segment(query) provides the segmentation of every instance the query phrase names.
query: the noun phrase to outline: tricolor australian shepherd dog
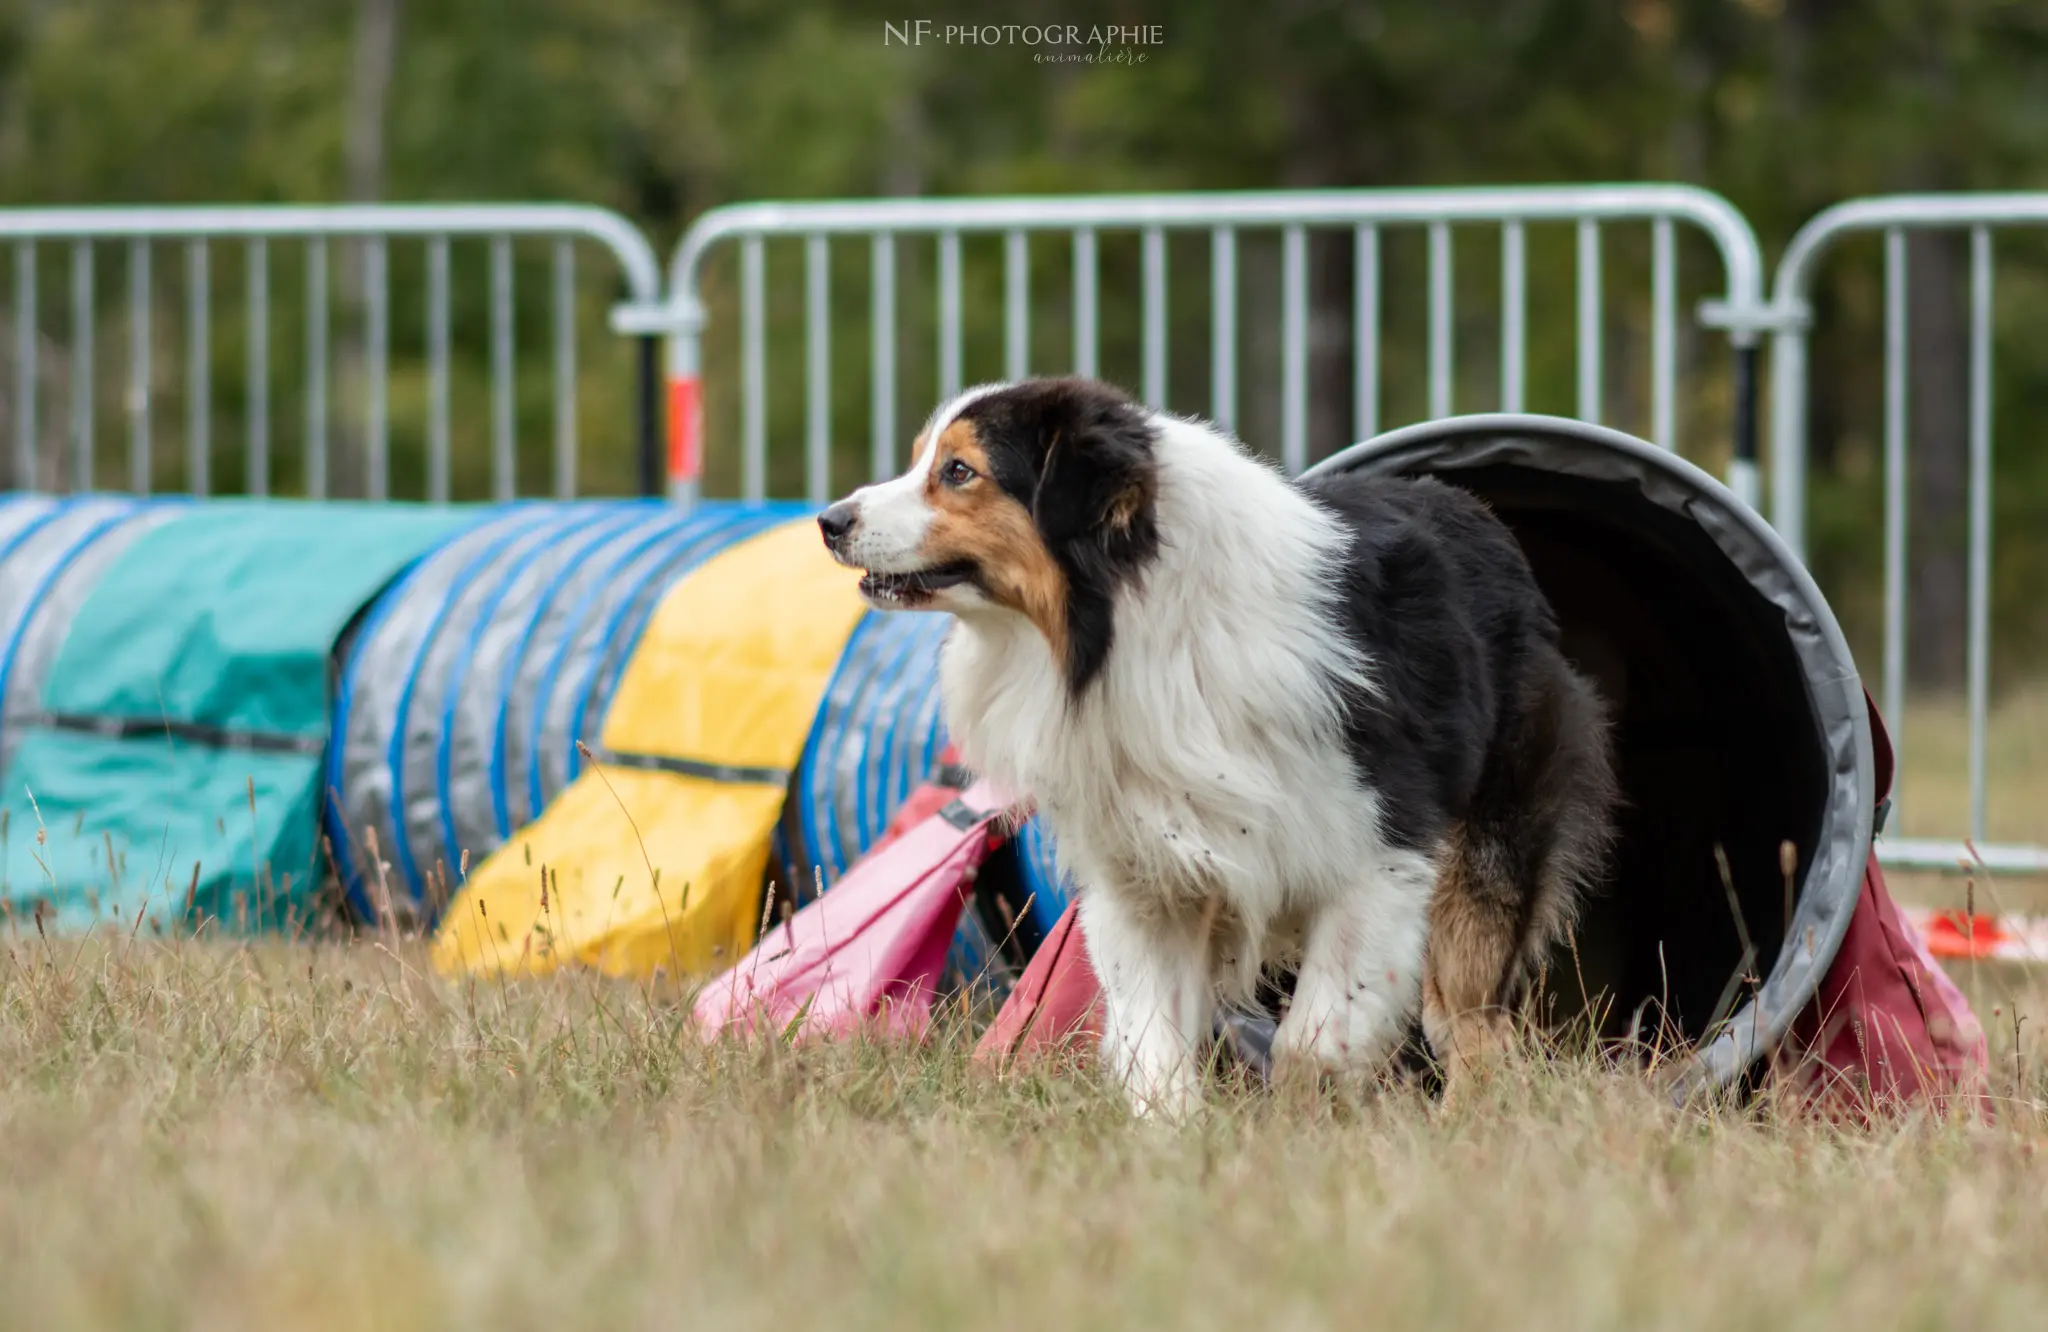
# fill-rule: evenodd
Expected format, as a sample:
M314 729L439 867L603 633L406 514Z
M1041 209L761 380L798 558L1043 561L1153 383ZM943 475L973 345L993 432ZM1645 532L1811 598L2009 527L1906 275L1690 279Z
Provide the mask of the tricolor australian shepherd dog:
M1600 871L1615 796L1602 703L1560 652L1556 620L1513 536L1477 499L1440 481L1339 475L1293 483L1215 427L1151 410L1098 381L1053 379L975 387L937 409L917 439L910 471L834 503L818 520L833 556L865 571L861 591L878 608L952 612L940 673L946 723L970 767L1035 801L1078 892L1080 919L1106 998L1102 1053L1141 1113L1182 1114L1200 1099L1201 1054L1219 1003L1248 1003L1263 972L1292 971L1292 998L1273 1038L1275 1063L1374 1074L1398 1051L1417 1016L1454 1092L1466 1070L1507 1040L1510 1008L1571 921L1579 888Z

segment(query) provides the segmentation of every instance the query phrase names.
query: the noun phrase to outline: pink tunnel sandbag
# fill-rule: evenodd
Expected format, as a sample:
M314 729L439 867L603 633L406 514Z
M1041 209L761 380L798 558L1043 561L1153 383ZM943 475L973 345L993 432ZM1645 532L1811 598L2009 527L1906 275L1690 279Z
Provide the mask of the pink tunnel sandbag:
M1937 963L1924 940L1889 893L1874 851L1868 859L1855 912L1840 946L1814 998L1797 1019L1773 1066L1816 1104L1843 1113L1921 1105L1990 1111L1986 1036L1967 999ZM1895 755L1876 707L1867 694L1879 797L1888 796L1895 773Z
M974 1051L977 1062L1001 1067L1013 1060L1027 1060L1060 1051L1089 1052L1100 1030L1100 988L1090 962L1076 904L1070 903L1046 937Z
M823 895L766 932L749 954L701 990L693 1012L703 1034L781 1032L795 1026L798 1037L843 1036L864 1030L900 1037L921 1037L972 880L991 853L1008 839L1010 803L985 782L960 792L929 785L915 793L890 832Z

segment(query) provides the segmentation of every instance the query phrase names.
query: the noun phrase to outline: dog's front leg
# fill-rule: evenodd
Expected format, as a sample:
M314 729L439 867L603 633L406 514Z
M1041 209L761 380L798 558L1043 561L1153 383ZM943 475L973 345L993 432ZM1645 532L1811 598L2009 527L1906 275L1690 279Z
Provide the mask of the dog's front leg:
M1194 937L1168 923L1141 919L1115 893L1097 889L1082 894L1079 917L1104 996L1103 1059L1127 1092L1135 1113L1179 1120L1191 1113L1201 1098L1199 1044L1210 1031L1214 999L1206 952Z
M1307 1062L1333 1072L1376 1074L1389 1063L1419 1006L1427 935L1427 914L1434 877L1434 863L1419 854L1389 850L1364 883L1317 908L1309 920L1301 964L1289 1009L1276 1030L1273 1049L1277 1066Z

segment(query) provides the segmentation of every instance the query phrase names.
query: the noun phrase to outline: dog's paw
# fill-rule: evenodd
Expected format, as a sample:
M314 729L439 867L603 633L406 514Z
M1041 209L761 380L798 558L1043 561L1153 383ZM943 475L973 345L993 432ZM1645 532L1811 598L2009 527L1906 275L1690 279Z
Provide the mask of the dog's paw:
M1133 1069L1124 1079L1124 1091L1132 1113L1139 1119L1174 1124L1184 1123L1196 1114L1202 1103L1202 1082L1199 1069L1192 1060L1177 1061L1171 1066L1148 1069Z

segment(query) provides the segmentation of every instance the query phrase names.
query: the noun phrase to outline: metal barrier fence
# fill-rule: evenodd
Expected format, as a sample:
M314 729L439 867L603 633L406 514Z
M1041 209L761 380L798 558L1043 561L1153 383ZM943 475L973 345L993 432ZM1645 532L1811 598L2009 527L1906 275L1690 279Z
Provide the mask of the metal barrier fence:
M1621 185L756 203L717 208L700 217L671 254L666 292L653 248L628 220L595 206L516 204L0 209L0 242L11 242L14 280L12 396L4 411L15 484L95 487L96 246L126 242L126 490L151 490L161 403L156 389L153 258L163 244L183 249L183 430L175 433L191 493L214 491L212 246L240 244L244 264L243 489L268 494L273 477L271 242L301 246L304 308L303 461L308 495L328 493L334 350L330 243L352 246L361 314L361 492L375 500L390 495L391 248L417 242L424 260L425 496L451 499L451 243L487 246L490 495L516 494L513 242L550 241L551 492L577 492L576 245L601 249L623 298L610 307L610 331L636 340L637 484L686 504L697 498L705 455L703 351L709 313L702 289L707 258L729 244L739 248L739 492L762 499L769 489L767 243L803 241L803 487L812 501L829 499L832 438L831 243L864 237L869 247L869 473L894 471L898 445L899 239L936 241L936 399L963 386L963 236L1001 237L1003 375L1031 374L1032 240L1053 234L1070 243L1071 370L1098 373L1104 308L1100 239L1118 232L1138 239L1139 389L1150 403L1166 401L1170 234L1206 233L1209 286L1210 416L1230 427L1240 418L1240 232L1278 235L1279 458L1292 471L1308 462L1310 383L1310 232L1343 230L1351 241L1350 416L1356 438L1382 429L1382 234L1402 228L1426 237L1424 372L1427 416L1453 412L1456 314L1452 228L1484 225L1499 229L1499 407L1522 409L1528 374L1529 225L1574 227L1576 415L1597 421L1604 399L1602 227L1646 222L1650 232L1649 434L1669 448L1677 436L1678 226L1694 229L1715 248L1723 288L1698 308L1699 323L1724 332L1733 353L1731 485L1756 501L1755 345L1772 336L1772 523L1803 554L1806 502L1809 293L1821 260L1843 235L1879 231L1885 244L1883 712L1898 726L1906 695L1907 230L1968 229L1970 246L1967 676L1970 802L1968 840L1884 839L1886 863L1947 868L1971 858L1997 869L2048 871L2048 847L1986 842L1992 533L1992 229L2048 223L2048 194L1898 196L1841 203L1810 220L1787 247L1766 304L1760 250L1747 220L1720 196L1684 185ZM69 248L68 400L62 442L44 449L38 269L43 244ZM666 341L666 467L663 460L659 344Z
M878 477L892 471L897 449L897 239L910 234L937 240L938 400L962 387L962 235L1003 236L1004 377L1029 374L1030 244L1033 235L1061 232L1071 240L1073 372L1096 373L1100 328L1099 235L1136 232L1141 244L1142 393L1153 404L1166 399L1168 232L1207 232L1211 278L1211 415L1226 427L1236 424L1240 230L1278 231L1281 241L1281 459L1291 471L1306 466L1309 411L1308 230L1350 227L1354 247L1352 416L1357 439L1379 431L1381 229L1421 228L1428 236L1426 371L1429 416L1453 412L1453 312L1452 227L1489 223L1501 228L1501 408L1522 409L1527 363L1527 224L1553 222L1576 226L1577 415L1597 421L1603 398L1601 228L1605 223L1648 222L1652 233L1650 433L1667 447L1675 439L1678 268L1674 227L1682 223L1703 232L1718 252L1726 288L1699 310L1702 323L1724 330L1736 352L1732 481L1748 499L1755 490L1754 344L1765 321L1761 256L1749 222L1720 196L1683 185L1603 186L892 200L741 204L712 210L696 220L672 255L669 272L672 328L667 354L670 494L686 504L699 492L705 454L703 344L708 314L702 290L704 261L716 247L736 241L740 251L740 493L763 498L768 488L765 244L770 238L802 238L805 251L805 490L812 501L829 499L831 451L830 244L834 238L866 237L870 247L870 471Z
M1987 842L1987 744L1991 642L1993 228L2048 223L2048 193L1876 197L1846 202L1822 211L1795 234L1777 268L1773 292L1772 403L1772 523L1803 558L1806 509L1809 296L1819 262L1842 236L1881 231L1885 256L1883 446L1884 466L1884 611L1881 706L1899 744L1906 690L1907 472L1907 231L1911 229L1967 229L1970 236L1968 407L1966 678L1968 720L1969 840L1882 838L1878 847L1885 864L1953 870L1960 863L1981 863L1994 870L2048 872L2048 847Z
M239 242L245 260L244 490L268 494L272 476L270 243L302 242L305 310L304 461L307 494L321 498L329 489L331 240L358 246L363 330L362 421L363 493L372 500L389 495L390 246L403 238L424 246L427 368L425 494L436 502L450 498L450 241L479 240L489 244L490 494L509 500L515 491L513 242L525 238L552 240L553 494L574 495L578 446L576 401L575 244L592 242L608 254L626 298L613 312L613 328L626 331L661 307L660 270L652 249L637 228L615 213L589 206L491 204L1 209L0 240L14 243L13 463L17 486L46 482L81 490L95 486L95 244L126 241L129 331L124 402L128 428L128 490L149 491L154 467L152 258L157 243L183 242L185 278L183 449L188 490L204 496L213 486L212 242ZM70 246L69 475L38 447L39 394L38 243ZM651 327L641 332L638 403L641 488L649 494L659 490L657 340Z

